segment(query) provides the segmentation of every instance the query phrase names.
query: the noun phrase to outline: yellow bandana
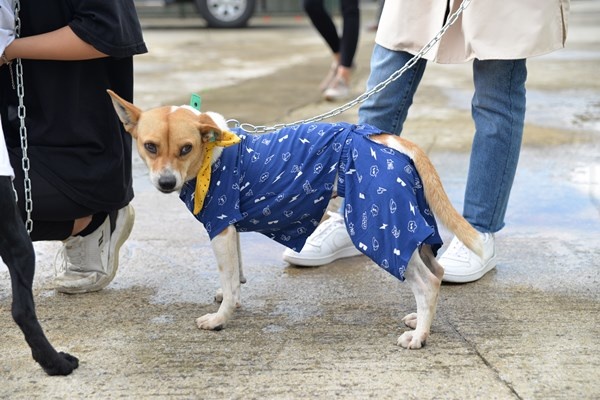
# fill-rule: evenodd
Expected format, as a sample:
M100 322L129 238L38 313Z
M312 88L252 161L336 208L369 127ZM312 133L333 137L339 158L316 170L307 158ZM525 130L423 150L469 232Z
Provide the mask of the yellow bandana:
M194 195L194 209L193 214L196 215L200 212L203 206L204 200L209 188L211 175L211 164L213 151L214 147L227 147L236 144L240 142L240 138L232 132L223 130L220 136L220 138L206 143L206 149L203 161L197 176L196 185Z

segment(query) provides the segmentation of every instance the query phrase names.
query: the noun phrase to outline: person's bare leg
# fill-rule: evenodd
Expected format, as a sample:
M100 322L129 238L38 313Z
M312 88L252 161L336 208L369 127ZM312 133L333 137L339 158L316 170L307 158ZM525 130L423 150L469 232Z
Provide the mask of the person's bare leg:
M81 232L90 224L92 220L92 215L84 217L75 220L74 222L72 231L71 236L75 236Z

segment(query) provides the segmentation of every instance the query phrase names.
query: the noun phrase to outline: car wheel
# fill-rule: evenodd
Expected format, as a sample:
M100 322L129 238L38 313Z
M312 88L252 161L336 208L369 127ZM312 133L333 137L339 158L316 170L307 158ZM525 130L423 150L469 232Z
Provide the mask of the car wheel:
M239 28L247 25L248 21L253 16L256 0L194 0L196 6L200 14L207 22L209 27L222 28Z

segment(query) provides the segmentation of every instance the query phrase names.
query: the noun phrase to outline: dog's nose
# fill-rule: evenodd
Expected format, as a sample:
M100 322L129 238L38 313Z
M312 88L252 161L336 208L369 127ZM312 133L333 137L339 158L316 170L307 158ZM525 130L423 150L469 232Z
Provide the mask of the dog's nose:
M158 181L159 189L163 191L167 191L168 192L173 191L176 185L176 180L175 176L171 175L164 175L160 177Z

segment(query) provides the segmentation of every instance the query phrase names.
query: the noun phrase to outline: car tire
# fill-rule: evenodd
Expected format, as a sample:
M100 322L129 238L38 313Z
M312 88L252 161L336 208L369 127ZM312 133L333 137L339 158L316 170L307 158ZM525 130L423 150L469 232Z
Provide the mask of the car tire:
M209 27L220 28L238 28L246 26L249 20L252 16L255 8L256 0L194 0L197 9L200 14L206 21Z

